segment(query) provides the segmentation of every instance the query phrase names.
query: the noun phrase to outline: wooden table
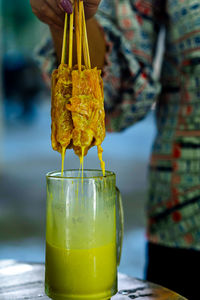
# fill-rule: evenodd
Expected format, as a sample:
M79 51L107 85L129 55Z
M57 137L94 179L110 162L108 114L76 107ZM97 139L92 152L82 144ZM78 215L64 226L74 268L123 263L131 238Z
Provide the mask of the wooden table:
M39 264L25 263L19 262L12 260L0 260L0 300L21 300L25 299L38 300L45 300L49 299L44 292L44 271L45 269L44 264ZM126 275L119 273L118 278L118 287L119 291L111 300L124 300L128 299L151 300L185 300L187 299L165 288L155 284L130 277Z

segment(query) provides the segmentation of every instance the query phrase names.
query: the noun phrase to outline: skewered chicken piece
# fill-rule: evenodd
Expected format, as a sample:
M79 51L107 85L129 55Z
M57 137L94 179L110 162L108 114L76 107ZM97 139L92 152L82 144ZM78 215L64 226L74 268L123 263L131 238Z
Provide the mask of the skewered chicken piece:
M84 147L84 155L86 155L89 149L93 146L100 146L105 137L105 119L103 91L103 83L99 73L102 73L95 68L93 69L85 69L80 74L78 70L72 71L72 97L69 101L69 104L66 105L67 109L72 113L73 126L74 126L72 133L73 144L73 148L75 152L78 156L82 156L82 150Z
M71 113L66 107L69 102L72 92L72 88L71 73L69 69L66 64L61 64L58 69L53 71L52 78L52 94L51 113L52 123L51 128L52 132L51 136L52 144L53 149L61 153L63 148L69 147L72 138L73 124Z

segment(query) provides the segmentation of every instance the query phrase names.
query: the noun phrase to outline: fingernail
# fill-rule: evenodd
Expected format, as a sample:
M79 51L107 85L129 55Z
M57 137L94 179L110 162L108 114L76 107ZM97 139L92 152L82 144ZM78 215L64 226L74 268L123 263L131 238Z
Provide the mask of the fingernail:
M73 10L72 4L70 0L62 0L60 3L60 4L66 13L67 12L69 14L70 14L74 11Z

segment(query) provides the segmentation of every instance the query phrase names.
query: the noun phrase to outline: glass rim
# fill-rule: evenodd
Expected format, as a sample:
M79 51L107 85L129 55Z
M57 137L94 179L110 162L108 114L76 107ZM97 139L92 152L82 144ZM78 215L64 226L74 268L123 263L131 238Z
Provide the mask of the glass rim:
M67 169L62 172L66 173L64 172L70 172L75 171L80 172L80 176L79 177L69 176L70 177L62 176L61 178L61 172L60 170L48 172L46 175L46 179L61 179L61 180L65 179L69 179L78 180L82 179L81 173L82 175L82 170L78 169ZM116 176L114 172L112 171L105 170L105 176L103 176L102 171L103 170L97 169L84 169L83 172L85 171L90 172L101 172L102 175L91 176L83 177L84 180L89 179L99 179L106 178L114 176ZM60 175L55 175L55 174L59 174Z

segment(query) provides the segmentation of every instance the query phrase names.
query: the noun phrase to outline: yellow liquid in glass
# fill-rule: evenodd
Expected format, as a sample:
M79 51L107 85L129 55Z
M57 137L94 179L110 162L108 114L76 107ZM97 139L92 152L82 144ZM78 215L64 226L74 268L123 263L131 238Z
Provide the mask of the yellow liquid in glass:
M112 243L97 248L87 249L66 249L58 248L46 243L46 275L45 273L46 290L47 294L54 299L83 299L87 300L92 299L108 299L117 292L116 287L117 270L116 267L116 245Z

